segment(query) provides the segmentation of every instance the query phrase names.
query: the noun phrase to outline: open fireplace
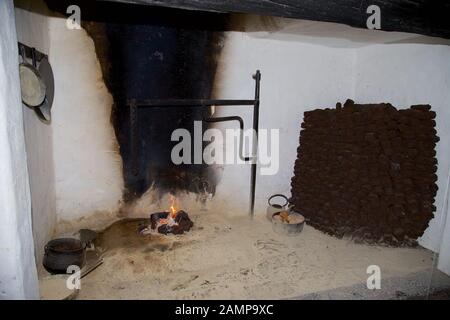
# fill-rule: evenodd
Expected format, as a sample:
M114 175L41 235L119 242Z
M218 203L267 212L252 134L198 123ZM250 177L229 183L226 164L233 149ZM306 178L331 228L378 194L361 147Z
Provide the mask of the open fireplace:
M26 221L23 228L5 228L5 237L19 229L24 250L14 256L31 276L24 278L21 290L15 289L14 267L0 280L0 295L15 297L26 291L28 298L125 299L313 299L332 298L394 299L428 295L450 288L450 220L448 214L450 96L447 88L450 81L450 27L446 18L450 7L442 1L430 6L425 0L338 4L334 1L183 1L115 1L8 0L0 3L0 68L0 103L6 97L19 106L8 114L7 136L4 154L12 156L3 162L16 173L4 177L21 196L10 198L22 206L23 217L11 221ZM81 287L67 288L65 280L79 270Z

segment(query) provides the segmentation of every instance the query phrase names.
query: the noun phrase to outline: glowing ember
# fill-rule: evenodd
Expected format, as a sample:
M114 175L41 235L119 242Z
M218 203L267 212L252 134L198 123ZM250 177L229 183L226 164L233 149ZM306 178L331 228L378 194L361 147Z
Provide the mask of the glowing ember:
M176 198L172 195L170 195L170 211L154 213L150 215L151 225L151 230L163 234L173 233L174 234L181 234L188 231L192 228L193 224L188 215L185 211L181 210L177 210L177 202Z

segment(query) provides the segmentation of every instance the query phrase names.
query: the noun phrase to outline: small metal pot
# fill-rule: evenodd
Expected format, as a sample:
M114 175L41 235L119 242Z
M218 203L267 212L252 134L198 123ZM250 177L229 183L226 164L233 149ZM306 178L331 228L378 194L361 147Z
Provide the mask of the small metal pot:
M50 274L66 274L69 266L75 265L81 268L83 267L86 259L85 246L80 240L73 238L60 238L49 241L45 247L45 252L43 262L44 267Z
M272 227L273 231L277 233L282 235L293 236L299 235L303 229L304 225L305 219L301 214L294 212L289 212L290 222L288 223L284 222L279 219L277 219L281 212L273 213L272 220Z

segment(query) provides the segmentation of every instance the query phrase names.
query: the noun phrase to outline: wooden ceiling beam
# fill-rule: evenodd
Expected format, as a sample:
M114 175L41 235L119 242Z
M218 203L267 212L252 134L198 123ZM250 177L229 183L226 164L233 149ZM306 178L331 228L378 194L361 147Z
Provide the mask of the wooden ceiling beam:
M109 1L185 9L229 13L249 13L282 17L339 23L361 28L367 28L367 19L371 14L366 12L369 5L376 5L380 8L381 18L381 30L414 33L450 39L450 0L444 0L316 0L100 0Z

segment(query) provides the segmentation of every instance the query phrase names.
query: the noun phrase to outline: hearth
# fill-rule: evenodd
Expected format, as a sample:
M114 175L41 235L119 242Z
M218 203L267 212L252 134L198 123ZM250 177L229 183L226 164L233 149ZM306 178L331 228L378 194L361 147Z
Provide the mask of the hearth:
M14 279L28 279L26 273L35 256L41 279L50 276L42 267L46 244L57 238L81 243L80 254L86 254L86 263L75 264L82 269L80 298L112 298L237 299L296 298L306 294L333 296L336 289L354 288L368 296L379 291L366 291L370 272L386 286L385 279L417 279L429 286L437 268L450 274L450 226L448 201L450 156L449 104L450 46L447 40L412 34L366 30L367 10L365 3L346 6L336 16L322 4L304 1L305 8L268 1L259 7L252 1L229 1L229 8L212 1L157 1L13 0L2 0L0 8L0 33L10 30L19 37L1 37L0 56L0 106L0 119L9 124L0 133L0 151L5 169L0 170L0 182L15 194L3 193L12 200L3 212L18 211L7 217L3 234L14 231L8 239L13 259L27 255L22 275ZM55 79L51 122L39 119L29 103L20 107L17 67L17 43L49 61ZM417 11L386 5L382 9L381 29L387 31L418 31L430 35L449 35L443 23L424 28L429 18L417 17ZM27 212L33 217L23 238L22 222ZM258 15L272 10L295 19ZM298 20L303 14L305 18L323 17L325 21ZM5 19L4 12L15 13L16 21ZM252 14L234 13L242 9L241 2ZM340 20L363 29L330 22Z

